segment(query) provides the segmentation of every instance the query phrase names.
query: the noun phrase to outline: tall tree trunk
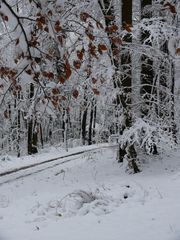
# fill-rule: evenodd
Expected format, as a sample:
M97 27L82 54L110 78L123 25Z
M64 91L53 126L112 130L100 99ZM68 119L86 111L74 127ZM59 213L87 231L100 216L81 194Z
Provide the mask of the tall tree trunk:
M117 108L123 108L124 122L121 126L120 133L122 135L125 129L131 127L132 123L132 115L130 107L131 101L131 58L129 51L126 50L126 48L121 47L121 50L126 53L121 54L121 59L118 58L117 55L113 55L112 62L115 68L114 81L114 87L119 89L119 93L116 99ZM128 156L130 162L134 161L131 165L135 173L139 171L138 165L136 163L136 154L134 154L135 150L135 146L129 147L134 149L134 151L126 151L128 147L120 143L118 153L118 161L121 162L123 161L125 156ZM132 0L122 0L122 7L120 16L122 17L122 22L123 26L132 24ZM105 17L106 28L110 26L114 23L112 20L106 18L106 15L114 16L116 12L113 8L112 1L108 0L103 0L104 4L102 6L102 1L99 1L100 6ZM119 50L117 45L114 44L112 40L112 36L108 33L109 40L111 47L112 53L118 52L114 50ZM131 39L130 35L127 35L126 40L126 47L128 47L128 43L130 43ZM118 25L119 29L122 27ZM121 75L119 74L121 71ZM117 5L117 0L116 3Z
M172 76L171 91L171 110L170 114L171 118L171 130L173 138L175 143L177 144L177 128L175 120L175 95L174 97L175 91L175 67L173 63L172 64Z
M93 137L95 137L96 131L96 118L97 110L96 101L95 103L93 115Z
M36 125L36 121L32 120L34 119L34 115L33 117L32 115L28 122L28 154L34 154L38 152L37 145L38 138L37 136ZM34 86L31 82L30 87L30 92L29 96L31 102L34 95ZM33 116L33 113L32 114Z
M141 88L141 95L145 102L142 107L141 109L142 117L147 116L149 112L149 106L153 100L152 97L153 99L152 95L154 94L154 87L151 87L154 85L153 81L154 77L153 70L153 63L152 59L151 59L145 55L142 55L141 60L142 64L141 69L141 83L142 87ZM143 12L144 8L148 5L152 5L152 0L142 0L141 3L141 19L151 17L151 15ZM144 44L144 40L149 36L149 33L145 31L146 32L142 32L141 36L141 40L142 44ZM150 45L152 44L146 43L146 45ZM153 93L152 91L153 89Z
M126 50L122 48L122 50L125 50L125 51L124 55L123 53L121 58L122 72L122 86L124 91L124 95L121 96L121 103L123 107L124 111L125 126L122 126L121 132L123 133L124 129L130 128L132 125L133 120L132 109L131 105L132 101L132 61L131 56L129 52L127 54ZM125 146L124 145L119 147L119 161L123 161L125 156L127 157L129 164L129 166L133 169L134 173L136 173L140 171L137 163L137 155L134 144L130 143L126 143L128 144ZM130 26L132 25L132 0L122 0L122 23L123 27ZM127 34L126 39L127 46L131 44L132 40L130 35Z
M42 124L40 122L39 126L40 132L40 138L42 149L44 147L44 143L43 136Z
M82 144L85 145L86 139L86 129L87 115L87 111L88 113L87 108L85 108L82 115L82 122L81 126L82 132Z
M93 122L94 108L94 100L92 100L91 105L90 114L89 123L88 138L88 145L91 145L92 144L92 140L93 130L92 131Z

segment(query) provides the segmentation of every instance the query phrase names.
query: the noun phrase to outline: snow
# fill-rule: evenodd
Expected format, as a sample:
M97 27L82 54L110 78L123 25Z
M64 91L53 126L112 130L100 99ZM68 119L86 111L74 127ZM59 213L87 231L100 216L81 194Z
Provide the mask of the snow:
M69 150L67 152L64 147L53 146L39 150L41 152L37 154L29 156L24 156L20 158L16 157L17 156L8 155L0 156L0 174L9 171L26 166L29 166L33 164L44 162L49 159L52 159L60 157L65 156L76 153L80 151L86 151L90 150L104 147L108 147L110 145L105 143L106 144L99 144L82 147L82 146L71 148L67 149Z
M170 152L169 155L149 156L144 159L141 173L128 175L124 170L124 165L116 163L116 151L112 148L99 148L92 146L94 150L85 154L78 156L70 161L31 175L3 184L3 177L0 178L0 240L17 240L21 239L32 240L57 240L61 239L66 240L117 240L121 239L132 240L180 240L180 206L179 202L180 196L180 162L179 160L180 150ZM36 156L36 160L53 156L51 151L48 153L43 153Z

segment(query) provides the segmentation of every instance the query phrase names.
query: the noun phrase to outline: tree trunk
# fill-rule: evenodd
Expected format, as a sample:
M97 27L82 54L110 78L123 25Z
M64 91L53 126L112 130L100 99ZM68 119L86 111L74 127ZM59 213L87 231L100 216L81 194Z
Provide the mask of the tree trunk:
M43 135L42 124L40 122L39 126L40 130L40 138L42 149L44 146Z
M122 125L120 130L120 134L124 134L123 133L125 129L131 127L132 123L132 113L130 108L131 100L131 65L130 67L131 61L131 57L129 53L125 48L121 47L121 51L125 54L121 54L121 58L117 57L117 55L113 55L112 62L115 68L114 81L114 87L119 88L119 92L120 92L117 96L116 101L117 107L119 106L123 108L124 116L124 125ZM132 25L132 0L122 0L122 6L121 13L122 21L121 21L124 26L128 24L128 25ZM102 1L99 1L99 4L105 17L106 27L113 25L113 20L107 19L106 15L114 16L116 20L116 17L113 15L117 12L113 8L112 1L108 0L103 0L104 4L102 6ZM119 162L122 162L124 158L127 154L126 147L119 144L119 148L117 154ZM111 39L112 35L107 33L111 47L112 53L117 52L114 50L120 50L118 46L114 44ZM129 157L134 159L132 165L134 172L137 172L138 167L136 163L136 159L132 151L129 151ZM126 40L127 44L131 42L131 38L130 35L127 35ZM119 29L122 27L118 25ZM133 150L135 151L135 146Z
M95 102L94 110L93 114L94 112L93 117L93 137L95 137L96 131L96 121L97 107Z
M33 114L35 113L32 113L32 115L28 122L28 145L27 143L28 147L28 153L29 155L34 154L38 152L37 145L38 140L37 131L35 130L36 124L36 120L34 123L33 118L34 118ZM29 98L31 102L34 95L34 86L31 82L30 87L30 91Z
M93 133L92 129L93 121L94 109L93 111L94 108L93 103L94 105L94 101L92 99L90 114L89 124L88 139L88 145L91 145L92 143L92 131Z
M87 115L87 108L83 111L82 122L82 126L81 124L82 132L82 144L85 145L86 139L86 129Z

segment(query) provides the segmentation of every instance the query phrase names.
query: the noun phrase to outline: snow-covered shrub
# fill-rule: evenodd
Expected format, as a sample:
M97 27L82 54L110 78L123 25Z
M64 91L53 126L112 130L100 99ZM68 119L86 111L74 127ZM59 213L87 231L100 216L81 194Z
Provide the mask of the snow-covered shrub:
M92 202L96 199L96 196L91 192L84 191L82 190L78 190L80 191L75 191L69 194L63 198L60 202L59 206L63 214L64 213L65 213L69 215L74 215L85 205L83 204L88 204Z
M81 190L73 191L74 192L68 194L61 199L59 200L52 200L45 206L44 206L39 203L38 203L31 209L31 213L34 214L34 213L40 217L44 217L44 218L48 217L52 218L63 217L70 217L78 215L81 216L85 215L89 213L92 213L96 215L101 215L110 213L114 208L118 206L121 201L122 203L122 199L118 199L116 200L100 191L101 190L97 189L94 192L90 191ZM121 195L124 196L124 194Z
M138 118L130 128L125 130L123 134L119 139L121 146L126 146L134 144L138 147L144 150L149 154L152 154L154 150L155 152L157 149L158 147L158 151L163 151L168 149L174 147L175 144L172 136L170 132L164 130L161 126L153 125L147 122L140 118Z

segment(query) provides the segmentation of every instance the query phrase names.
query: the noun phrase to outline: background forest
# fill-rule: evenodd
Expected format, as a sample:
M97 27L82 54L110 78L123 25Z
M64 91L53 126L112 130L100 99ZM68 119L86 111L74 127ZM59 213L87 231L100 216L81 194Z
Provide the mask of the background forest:
M51 145L60 145L66 148L81 145L89 145L102 142L117 141L119 147L116 159L120 162L128 160L129 166L135 173L140 171L140 160L138 156L141 151L154 155L178 144L180 123L179 119L180 60L180 2L176 0L168 1L150 0L13 0L0 0L0 125L0 146L1 154L16 152L17 156L37 153L39 149Z

